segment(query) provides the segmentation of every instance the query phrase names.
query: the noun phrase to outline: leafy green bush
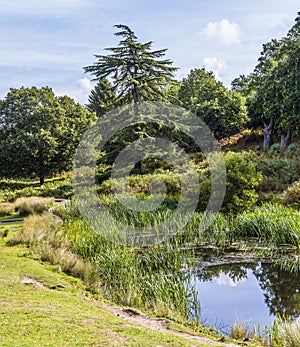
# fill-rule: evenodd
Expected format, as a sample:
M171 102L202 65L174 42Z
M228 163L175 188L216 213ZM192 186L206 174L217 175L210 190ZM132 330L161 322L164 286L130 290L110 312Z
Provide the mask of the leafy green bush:
M167 195L179 195L181 188L180 181L180 177L178 173L170 171L163 171L165 172L143 175L132 175L127 178L116 179L104 180L97 190L99 194L110 194L113 189L121 193L125 193L129 186L131 192L139 194L139 193L143 193L147 195L151 192L156 193L153 189L153 183L161 181L165 184L167 191Z
M296 143L293 143L289 145L286 150L286 155L289 157L294 157L298 159L300 155L300 145Z
M269 153L273 155L275 154L279 154L281 149L281 147L279 143L276 143L272 145L269 150Z
M269 153L265 153L259 157L254 158L257 165L258 170L262 173L263 177L262 181L258 188L260 191L267 192L271 191L276 192L282 192L291 184L299 179L300 173L300 162L298 157L290 156L285 152L281 153L272 155Z
M298 182L294 182L291 186L289 186L283 194L283 203L286 205L296 208L300 209L300 181L296 181Z
M226 191L223 204L221 211L234 214L245 210L249 210L258 200L258 195L255 189L261 180L261 174L257 171L256 166L252 159L252 152L244 152L240 153L228 152L224 156L227 176L226 179ZM211 191L211 179L209 178L200 183L201 199L199 202L199 210L205 210Z

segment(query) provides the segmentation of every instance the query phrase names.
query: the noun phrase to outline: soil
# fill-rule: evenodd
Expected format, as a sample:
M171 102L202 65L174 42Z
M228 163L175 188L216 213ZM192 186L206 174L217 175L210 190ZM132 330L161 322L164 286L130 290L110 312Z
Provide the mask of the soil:
M106 309L110 311L118 317L123 319L129 322L139 324L144 326L150 329L166 333L170 333L174 335L188 339L188 340L210 345L214 346L227 347L238 347L238 344L218 342L205 337L197 336L187 333L174 330L169 328L170 322L165 319L154 318L147 315L137 310L133 309L124 308L110 305L102 303L102 306Z

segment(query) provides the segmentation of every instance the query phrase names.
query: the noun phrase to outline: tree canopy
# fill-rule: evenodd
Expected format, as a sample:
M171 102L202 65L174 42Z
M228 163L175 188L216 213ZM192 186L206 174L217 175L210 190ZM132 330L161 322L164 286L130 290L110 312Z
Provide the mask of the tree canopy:
M247 110L245 104L245 99L238 91L229 91L221 82L217 82L212 72L208 72L203 67L202 69L193 69L186 78L184 78L181 86L178 92L178 98L181 105L189 110L202 119L209 127L214 134L219 139L229 136L239 131L245 123L247 119Z
M94 89L91 92L88 99L87 109L92 112L96 112L98 117L102 117L106 113L110 111L115 105L116 107L117 98L116 94L113 90L110 82L105 78L101 78L98 82Z
M153 101L164 100L165 96L164 89L172 79L176 68L171 66L173 61L163 58L167 49L151 50L153 42L151 41L144 43L139 42L137 37L133 31L126 25L119 24L114 26L120 30L114 34L121 39L117 47L105 48L112 54L104 55L95 55L96 61L93 65L84 67L84 71L90 73L94 76L94 80L98 81L104 78L109 78L112 86L112 90L116 93L119 104L127 104L133 102L136 104L141 101L149 100Z
M293 134L297 135L299 132L300 110L300 13L298 13L295 23L284 38L277 40L274 39L263 45L263 49L253 73L248 76L241 76L233 81L233 88L242 90L247 97L247 103L252 124L265 127L264 132L265 134L264 147L268 147L272 144L273 134L281 135L281 145L284 149L289 143Z
M95 114L90 112L67 96L56 97L51 88L45 87L39 89L35 87L29 88L22 88L18 89L11 89L0 105L0 176L5 177L39 177L41 185L46 177L67 170L71 169L73 155L81 136L85 130L95 120Z

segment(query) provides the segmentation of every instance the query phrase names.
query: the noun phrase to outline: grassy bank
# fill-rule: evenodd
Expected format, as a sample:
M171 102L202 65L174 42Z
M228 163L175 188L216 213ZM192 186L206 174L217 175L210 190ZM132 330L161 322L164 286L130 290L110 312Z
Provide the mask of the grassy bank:
M1 317L0 324L0 345L4 347L61 346L141 346L145 347L162 346L200 346L205 347L217 345L213 342L209 343L193 341L177 336L172 333L163 333L146 328L136 324L125 321L117 317L108 310L102 307L100 301L96 300L86 292L84 285L81 280L66 275L58 271L58 267L43 263L27 248L20 246L9 247L5 245L5 238L1 238L0 243L0 313ZM21 229L20 224L7 227L10 233ZM182 330L188 331L188 328L181 327Z

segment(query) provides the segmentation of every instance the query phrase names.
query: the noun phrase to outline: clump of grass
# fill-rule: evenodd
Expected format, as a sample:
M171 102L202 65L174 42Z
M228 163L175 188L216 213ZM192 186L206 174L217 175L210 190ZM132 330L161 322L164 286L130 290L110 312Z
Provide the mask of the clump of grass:
M280 318L276 318L273 323L268 326L263 327L265 328L261 332L260 325L254 330L252 338L256 341L259 341L263 345L269 347L296 347L300 346L300 323L299 319L295 321L291 321Z
M68 238L71 242L73 251L80 256L80 258L93 264L97 270L99 280L102 284L103 295L108 299L120 304L150 310L156 315L184 320L191 316L190 307L192 307L191 301L194 300L187 276L188 274L182 272L182 268L189 262L188 252L183 252L176 242L167 242L161 243L156 246L137 248L111 242L105 237L111 226L107 224L110 220L103 219L98 231L94 231L80 218L69 218L65 215L64 224ZM70 210L70 216L75 214Z
M13 233L8 241L8 245L24 244L28 246L39 255L42 261L47 261L54 265L57 265L60 270L70 275L81 278L87 283L90 283L95 276L95 272L90 265L82 260L70 250L70 243L65 237L61 222L48 212L45 212L40 215L31 215L25 218L23 228L17 232Z
M20 197L22 198L18 198L14 204L15 208L15 210L19 212L20 216L26 216L32 214L40 214L47 210L52 205L53 205L54 200L53 198L33 197Z
M39 215L33 215L26 217L24 221L23 228L19 232L12 234L12 235L9 241L10 245L18 244L22 243L28 246L36 246L40 243L45 241L54 247L60 247L60 243L62 242L61 231L59 227L61 223L48 212L44 212L43 214Z
M236 319L231 328L230 335L233 339L240 340L247 340L253 337L253 329L250 325L249 322L243 321L239 319Z
M284 343L283 346L288 347L296 347L300 346L300 322L299 320L291 323L287 322L282 323L282 327Z
M1 203L0 206L0 217L8 216L14 213L15 209L15 205L12 203Z
M280 205L268 203L262 206L257 207L251 212L241 214L236 217L233 224L234 234L240 238L255 237L264 242L275 243L276 245L283 244L289 244L300 247L300 216L298 212Z

